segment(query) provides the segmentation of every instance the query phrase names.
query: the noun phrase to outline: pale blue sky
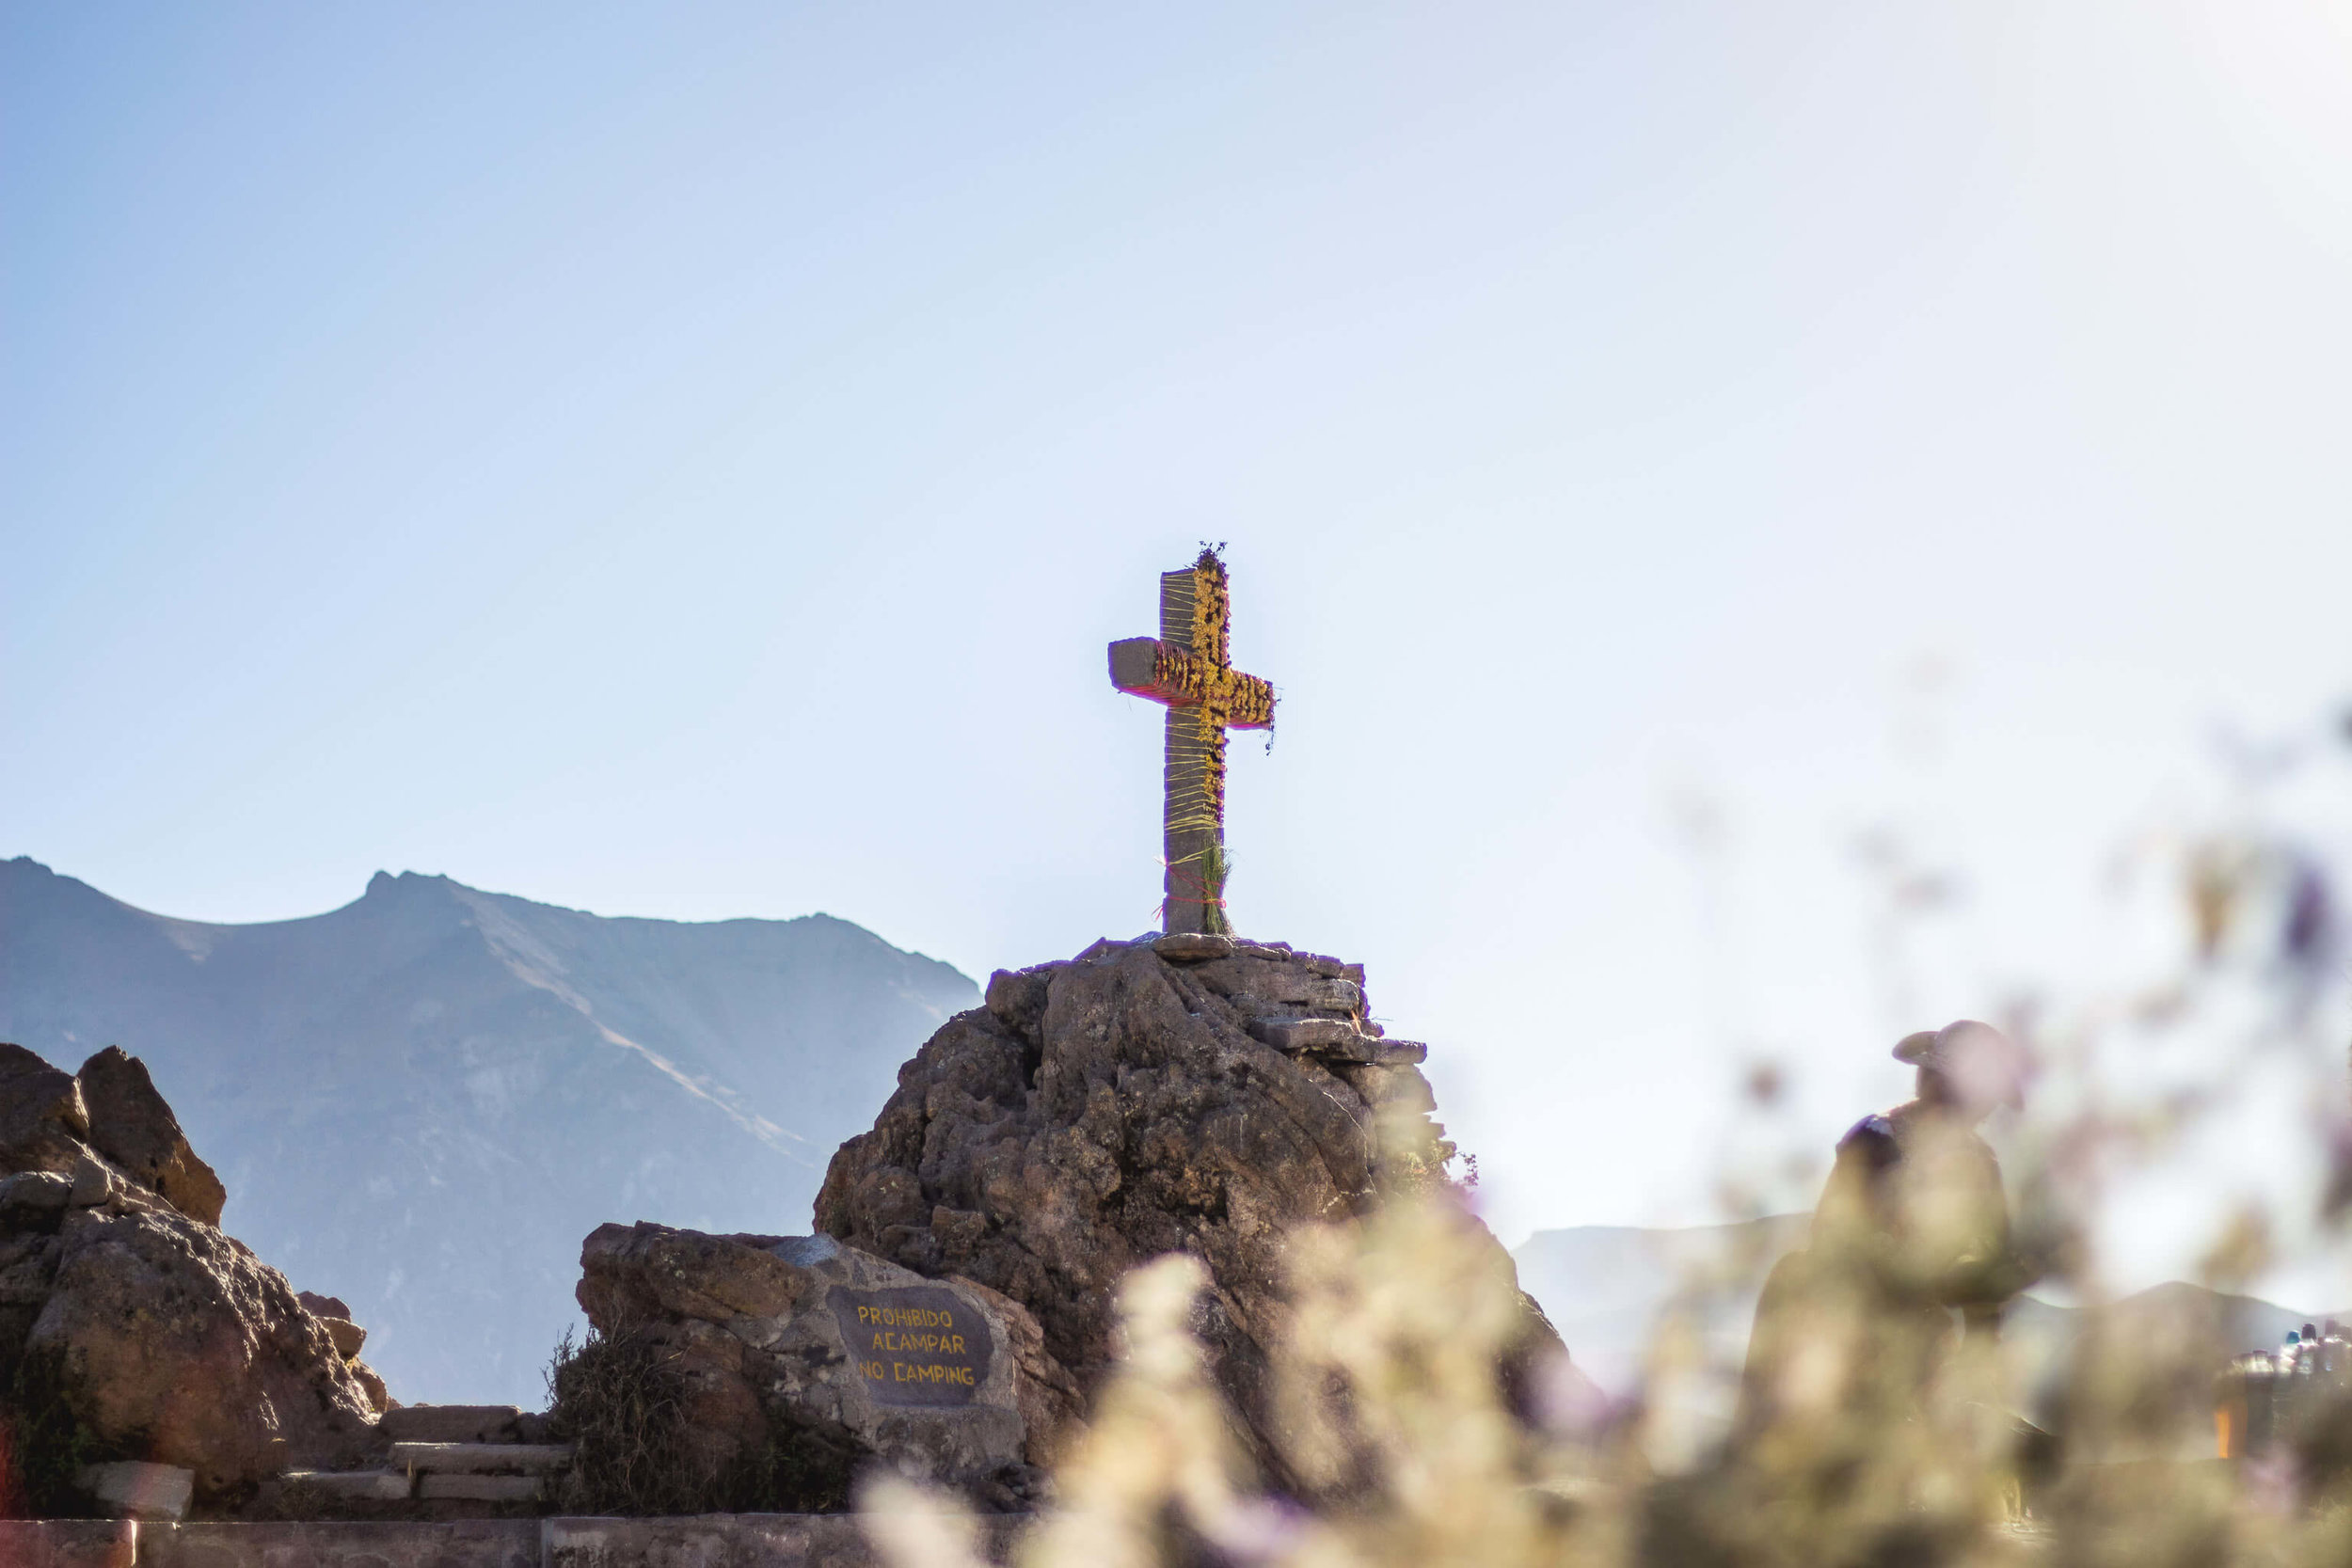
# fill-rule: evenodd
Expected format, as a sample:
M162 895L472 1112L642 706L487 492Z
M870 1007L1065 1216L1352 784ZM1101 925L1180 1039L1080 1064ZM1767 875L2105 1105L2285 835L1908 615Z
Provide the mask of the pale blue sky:
M2209 727L2311 725L2351 687L2352 8L2343 4L1719 4L1265 7L59 7L0 8L0 853L27 853L151 910L221 921L313 913L403 868L605 912L698 918L829 911L980 975L1145 927L1156 895L1157 711L1108 689L1103 643L1152 629L1153 574L1230 540L1239 660L1282 692L1276 747L1235 746L1232 895L1247 930L1363 960L1393 1032L1427 1038L1448 1122L1480 1156L1498 1227L1691 1217L1705 1201L1721 1085L1754 1052L1795 1061L1811 1138L1899 1091L1890 1038L2090 958L2094 873L2118 836L2205 809ZM1851 845L1882 819L1968 876L1943 956L1890 1004ZM1714 873L1685 846L1693 803L1724 824Z

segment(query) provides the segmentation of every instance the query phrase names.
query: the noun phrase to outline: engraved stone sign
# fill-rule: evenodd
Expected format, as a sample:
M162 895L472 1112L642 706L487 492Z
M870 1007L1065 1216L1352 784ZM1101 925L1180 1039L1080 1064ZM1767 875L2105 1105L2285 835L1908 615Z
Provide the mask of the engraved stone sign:
M867 1394L881 1404L950 1406L969 1404L987 1377L993 1347L989 1325L980 1313L953 1291L936 1286L861 1290L834 1286L827 1298L838 1323L854 1370Z

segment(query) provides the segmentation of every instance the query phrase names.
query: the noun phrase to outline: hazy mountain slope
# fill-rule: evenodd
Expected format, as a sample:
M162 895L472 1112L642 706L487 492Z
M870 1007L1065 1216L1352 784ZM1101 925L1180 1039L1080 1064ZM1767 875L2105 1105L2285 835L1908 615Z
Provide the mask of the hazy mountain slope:
M1727 1291L1710 1296L1701 1331L1731 1354L1741 1354L1757 1291L1773 1260L1802 1243L1809 1215L1781 1215L1740 1224L1669 1229L1614 1227L1582 1227L1537 1232L1514 1252L1521 1286L1543 1306L1578 1364L1613 1396L1629 1394L1640 1380L1642 1358L1659 1313L1680 1290L1701 1275L1720 1279L1728 1270Z
M106 1043L139 1054L230 1193L225 1225L301 1286L342 1296L373 1335L365 1353L403 1400L539 1400L539 1368L573 1309L579 1241L598 1223L644 1218L709 1229L803 1230L825 1162L841 1140L869 1125L903 1062L948 1013L977 1003L971 980L830 916L706 924L601 918L412 874L376 877L358 902L318 917L252 926L215 926L154 916L22 858L0 863L0 1034L70 1069Z
M1722 1288L1689 1299L1701 1305L1696 1327L1724 1366L1743 1361L1757 1294L1773 1261L1804 1243L1809 1214L1773 1216L1742 1224L1682 1228L1586 1227L1537 1232L1514 1252L1521 1285L1543 1306L1577 1361L1607 1392L1620 1397L1633 1392L1641 1381L1643 1354L1661 1313L1681 1291L1702 1276ZM2219 1293L2196 1285L2173 1281L2122 1299L2112 1309L2119 1333L2162 1343L2161 1323L2195 1323L2229 1354L2276 1348L2290 1329L2352 1314L2298 1312L2255 1298ZM2085 1325L2085 1311L2026 1295L2009 1308L2002 1333L2037 1409L2047 1402ZM1728 1418L1728 1389L1719 1416Z

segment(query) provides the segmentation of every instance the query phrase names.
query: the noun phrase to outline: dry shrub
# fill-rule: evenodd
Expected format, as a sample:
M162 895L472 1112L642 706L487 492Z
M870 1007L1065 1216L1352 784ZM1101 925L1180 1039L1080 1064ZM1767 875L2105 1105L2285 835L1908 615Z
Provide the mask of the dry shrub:
M772 1433L758 1447L722 1459L693 1430L676 1355L648 1325L638 1324L605 1336L592 1327L585 1341L575 1345L567 1329L548 1370L551 1434L574 1445L574 1457L555 1500L562 1512L595 1514L655 1515L729 1512L835 1512L847 1505L855 1456L847 1447L811 1433Z
M576 1346L567 1328L548 1370L551 1433L574 1445L573 1465L564 1479L559 1501L566 1511L604 1514L647 1514L702 1513L718 1478L691 1439L685 1415L685 1391L672 1354L641 1326L608 1337L592 1327L585 1341Z

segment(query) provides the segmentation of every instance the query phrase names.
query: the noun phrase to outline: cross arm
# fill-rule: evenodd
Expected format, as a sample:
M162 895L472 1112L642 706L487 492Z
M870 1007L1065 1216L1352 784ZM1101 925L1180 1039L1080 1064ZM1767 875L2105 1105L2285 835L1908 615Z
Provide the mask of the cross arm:
M1216 705L1226 728L1272 729L1275 694L1268 681L1224 668L1190 650L1158 639L1136 637L1109 644L1110 676L1117 689L1172 706L1189 706L1208 702Z
M1118 690L1171 705L1183 701L1179 693L1160 684L1159 656L1165 644L1153 638L1134 638L1112 642L1108 648L1111 682Z

